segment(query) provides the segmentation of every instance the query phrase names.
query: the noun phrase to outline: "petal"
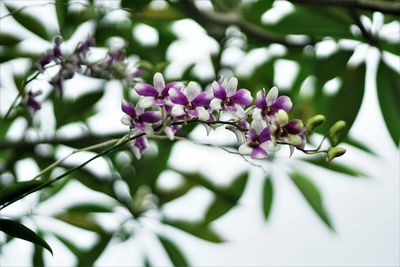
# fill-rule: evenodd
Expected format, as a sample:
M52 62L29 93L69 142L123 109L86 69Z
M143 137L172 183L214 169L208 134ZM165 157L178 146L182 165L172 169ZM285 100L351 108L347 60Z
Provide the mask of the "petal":
M182 105L186 105L188 104L188 100L184 93L178 89L174 88L171 88L169 91L169 95L172 102L176 104Z
M175 117L181 116L186 114L184 108L184 106L180 105L177 105L173 106L173 107L171 111L171 115L173 115Z
M157 91L157 92L161 92L165 87L165 82L163 76L160 72L158 72L154 74L153 81L154 86Z
M283 110L279 110L277 114L277 115L276 119L280 127L284 127L288 122L288 117L287 113Z
M248 142L245 143L239 146L238 151L240 154L247 155L252 153L253 149L250 147Z
M270 141L265 141L267 142L264 142L259 145L263 150L269 152L267 151L271 151L275 150L275 148L274 143Z
M169 140L173 141L171 140L174 140L174 133L173 129L169 126L167 126L166 128L165 126L164 132L169 139Z
M253 120L260 120L264 119L262 117L262 110L258 108L255 108L254 110L253 108L252 115Z
M131 119L131 117L127 115L123 115L121 119L121 123L127 126L132 126Z
M158 92L157 91L152 85L144 83L143 83L136 85L135 89L138 94L142 96L156 96Z
M292 103L290 98L287 96L281 96L277 98L275 102L275 103L270 107L276 111L280 110L281 109L287 112L289 112L290 111L292 107Z
M270 130L267 126L266 128L264 128L261 132L259 136L259 142L262 143L267 142L265 141L271 140Z
M180 89L178 90L182 89L182 84L178 82L171 82L167 84L164 88L161 93L162 93L162 96L166 97L166 96L170 95L168 94L170 89L173 88Z
M224 88L219 82L215 81L212 84L213 89L214 93L214 96L217 98L224 100L226 97L226 92Z
M145 112L139 116L144 122L151 123L155 123L161 120L161 116L160 112L156 111L147 111L149 112Z
M270 106L275 103L276 100L278 96L279 91L277 87L275 86L271 88L268 93L266 97L266 102L268 106Z
M147 149L149 145L148 142L147 138L145 136L141 136L135 139L135 146L139 148L141 152L142 152Z
M128 102L124 101L123 101L121 105L122 111L129 116L133 118L136 117L136 111L134 106L132 106L134 105Z
M302 143L302 138L298 135L289 134L285 139L286 142L291 144L295 146L301 145Z
M183 91L186 96L187 99L190 103L193 100L200 94L201 90L197 83L191 81L188 85Z
M234 77L232 77L229 81L226 87L226 96L229 97L233 96L236 92L237 87L238 83L238 79Z
M154 134L154 130L151 125L146 123L144 126L144 129L143 129L145 133L149 135L153 135Z
M287 133L294 134L299 134L303 129L303 124L301 120L295 119L294 120L290 120L285 126L285 129L289 132Z
M222 100L217 98L214 98L210 103L211 110L212 109L218 111L222 109L221 102L222 104Z
M231 97L231 100L237 104L244 106L248 105L252 103L253 99L250 92L246 89L243 89L243 88L239 90Z
M210 104L211 98L211 94L210 96L209 92L203 92L201 93L190 102L196 107L202 107Z
M266 151L259 146L254 148L253 149L251 153L251 158L256 159L262 159L267 157L268 155Z
M249 136L252 142L256 142L258 138L258 135L255 129L251 128L249 131Z
M266 108L267 106L266 98L265 96L265 92L263 88L262 90L258 91L256 97L256 107L262 110Z
M255 130L257 134L260 134L262 131L267 125L265 121L261 120L253 120L251 123L251 128Z
M194 110L189 110L187 111L188 115L192 118L197 118L198 116L198 112L195 108Z
M138 107L139 107L143 109L148 108L154 105L155 104L154 97L141 97L138 102Z
M198 113L198 117L202 120L206 121L210 119L210 115L207 110L203 107L197 107L196 110Z
M241 119L245 117L245 111L241 105L236 104L235 106L236 110L235 115L239 118Z
M134 145L130 147L132 148L131 149L136 158L139 160L141 159L141 153L139 148Z

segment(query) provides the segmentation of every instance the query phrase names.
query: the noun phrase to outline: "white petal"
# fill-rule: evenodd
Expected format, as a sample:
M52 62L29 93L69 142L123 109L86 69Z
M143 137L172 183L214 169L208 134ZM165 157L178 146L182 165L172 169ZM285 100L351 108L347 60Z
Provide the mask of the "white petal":
M165 88L165 82L163 76L160 72L158 72L154 74L153 81L154 86L157 91L160 92Z
M154 134L154 131L150 124L145 124L144 132L147 134L151 135Z
M267 142L262 143L259 145L263 150L268 151L273 151L274 149L274 145L271 141L267 141Z
M226 88L226 93L228 98L229 97L233 96L236 92L238 83L238 79L234 77L230 79Z
M135 156L138 160L140 160L142 155L141 154L139 148L135 147L137 146L132 146L131 150L132 150Z
M256 134L260 134L263 129L267 126L265 121L263 120L253 120L251 123L251 128L252 128L258 133Z
M165 127L164 132L171 141L174 140L174 133L172 129L170 128L172 127Z
M214 110L218 111L222 109L221 102L222 104L222 100L217 98L214 98L210 103L210 107Z
M132 126L131 123L131 118L127 115L123 115L121 119L121 123L128 126Z
M143 109L148 108L154 105L155 104L154 102L154 98L152 97L148 97L144 96L146 97L141 97L138 102L138 107L142 108Z
M184 115L186 114L184 108L184 106L180 105L177 105L173 106L173 107L171 111L171 114L175 117Z
M236 109L236 113L235 113L237 117L241 119L245 117L245 111L242 106L241 106L237 104L235 105Z
M275 86L271 88L268 93L266 97L266 101L268 106L269 106L275 103L276 100L278 96L279 92L278 88Z
M189 102L190 102L196 97L199 95L201 90L197 83L193 82L189 82L188 86L184 89L184 93L186 96Z
M279 126L283 127L284 126L288 123L288 117L287 113L283 110L279 110L277 114L277 121L279 125Z
M210 119L210 115L204 107L197 107L196 110L198 111L198 115L199 119L206 121Z
M240 154L247 155L251 154L251 153L253 149L247 144L249 143L246 143L242 144L240 147L239 145L238 151Z
M263 120L262 115L262 110L258 108L254 108L252 112L252 118L255 120Z

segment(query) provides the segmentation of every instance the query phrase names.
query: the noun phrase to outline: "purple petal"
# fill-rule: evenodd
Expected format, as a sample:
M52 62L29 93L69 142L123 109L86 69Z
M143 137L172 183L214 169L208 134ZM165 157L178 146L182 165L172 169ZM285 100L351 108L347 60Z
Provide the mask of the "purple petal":
M148 142L145 136L141 136L135 139L135 146L139 148L140 152L142 152L148 148Z
M138 94L144 96L156 96L158 93L156 89L151 85L149 84L144 84L137 85L135 89Z
M247 89L243 89L243 88L239 90L231 97L231 99L232 101L240 105L245 106L251 104L251 103L253 100L253 99L250 93Z
M208 93L206 92L202 92L204 93L201 93L190 102L196 107L202 107L210 104L211 99Z
M188 100L184 94L178 89L174 88L171 88L171 90L169 90L169 94L170 98L173 103L182 105L186 105L188 104Z
M136 112L135 108L131 103L124 101L123 100L121 107L123 112L129 116L133 118L137 117L136 116Z
M260 147L258 146L254 148L253 149L251 153L251 158L255 159L266 158L268 156L267 152L263 149Z
M267 142L265 141L271 140L271 138L270 131L268 127L267 127L263 129L259 136L259 142L262 143Z
M150 111L142 113L139 117L141 119L145 122L150 123L155 123L161 120L161 116L160 116L159 112L153 111Z
M301 120L295 119L294 120L290 120L284 127L290 134L299 134L303 129L303 124Z
M255 129L251 128L249 131L249 136L252 142L253 142L257 141L258 137L258 135Z
M198 111L196 110L190 110L189 109L188 114L191 118L198 117Z
M259 90L261 91L257 92L256 101L256 107L260 109L265 109L267 106L267 104L264 90Z
M165 97L169 95L169 90L172 88L181 89L182 87L180 83L178 82L171 82L167 84L162 91L162 95Z
M226 97L226 93L225 89L219 82L215 81L214 81L212 85L213 85L214 96L219 99L224 100Z
M292 107L292 103L289 97L285 96L281 96L279 97L278 97L275 103L271 105L271 108L276 111L280 110L281 109L287 112L289 112L290 111Z
M164 104L164 99L160 99L159 98L155 99L155 101L156 105L161 106Z
M234 106L226 105L225 108L226 110L233 113L237 111L237 108Z

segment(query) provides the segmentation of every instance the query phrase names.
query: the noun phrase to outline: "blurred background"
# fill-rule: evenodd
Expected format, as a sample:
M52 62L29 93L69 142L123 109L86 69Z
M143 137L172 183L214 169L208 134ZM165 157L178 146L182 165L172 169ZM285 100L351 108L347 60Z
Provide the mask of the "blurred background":
M310 141L309 147L315 146L334 122L343 118L348 125L342 145L348 152L328 165L321 155L310 157L297 152L290 158L285 146L269 160L253 161L228 153L217 147L235 144L235 135L220 128L208 136L201 125L179 134L216 147L197 145L186 141L152 141L142 160L137 161L127 148L117 150L92 162L52 187L31 195L1 210L0 216L18 220L41 235L52 247L54 255L30 243L1 234L0 266L183 266L400 266L400 161L398 148L400 132L400 42L399 3L395 1L365 1L365 5L349 5L336 1L241 1L237 0L199 1L128 0L124 1L31 1L1 0L0 5L0 112L2 119L0 138L0 187L30 179L48 165L76 149L123 135L128 130L120 123L122 98L136 101L137 95L118 80L102 79L78 75L66 82L62 99L56 100L52 97L53 88L48 82L58 70L48 69L26 88L19 88L20 81L31 75L31 67L59 34L63 37L62 52L71 53L78 43L94 35L97 43L88 56L94 59L104 57L107 51L125 47L127 66L139 66L145 70L144 80L151 83L153 74L161 70L167 80L197 81L205 88L220 75L239 77L239 87L249 89L253 94L262 88L279 87L281 94L290 96L294 104L293 116L306 120L316 114L325 114L327 121ZM3 119L12 102L20 92L27 89L41 90L42 108L35 115L20 107ZM51 179L94 155L97 151L74 155L42 179ZM302 174L300 182L293 173Z

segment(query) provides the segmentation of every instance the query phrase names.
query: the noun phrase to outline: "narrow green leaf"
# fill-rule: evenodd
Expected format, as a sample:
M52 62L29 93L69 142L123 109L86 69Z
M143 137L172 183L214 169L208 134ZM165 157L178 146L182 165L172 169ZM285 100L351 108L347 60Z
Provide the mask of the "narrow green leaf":
M400 75L395 71L391 68L386 65L383 61L380 61L378 68L377 75L377 88L378 98L383 116L388 130L396 146L399 146L400 142L400 124L399 120L400 116L400 107L399 103L400 95Z
M294 183L303 195L306 200L321 219L329 228L333 230L333 226L329 217L329 216L324 207L322 197L317 187L307 176L299 172L295 172L290 175Z
M56 0L55 5L56 12L59 28L61 34L63 35L65 25L68 23L67 20L69 0Z
M53 217L55 218L65 222L74 226L80 228L90 231L101 233L103 232L103 230L95 221L91 216L87 214L77 213L62 213L55 216Z
M272 180L270 176L269 176L265 178L263 186L262 197L262 204L263 212L265 220L267 220L269 217L271 211L273 200L273 187Z
M170 220L166 219L162 222L176 228L207 241L209 241L215 243L220 243L224 241L212 230L208 226L203 223L194 223L178 220Z
M30 180L32 181L27 181L15 183L7 186L1 189L0 192L0 205L2 205L8 202L12 201L36 188L44 183L44 181L40 180Z
M0 219L0 231L1 231L11 236L22 239L35 244L41 246L46 249L52 254L53 254L52 250L48 243L38 235L34 232L25 226L16 221L14 221L6 219Z
M32 256L32 266L39 267L45 267L44 259L43 254L43 247L35 245L34 248L34 252Z
M366 174L365 174L361 171L354 168L350 166L341 164L336 162L326 162L323 158L319 157L317 158L307 158L303 160L307 162L332 171L344 174L355 177L366 177Z
M182 267L186 266L189 266L187 259L184 256L178 247L171 240L167 238L162 236L157 236L164 247L171 260L175 267L176 266Z
M22 41L21 39L14 35L13 35L6 33L1 33L0 31L0 46L12 46L17 44Z
M79 256L81 252L81 248L80 248L74 244L74 243L67 239L62 236L53 233L53 234L71 253L78 257Z
M48 33L46 27L38 19L15 8L7 4L6 5L6 6L9 11L12 15L15 20L24 27L35 34L46 40L50 40L52 38L51 37Z
M348 144L363 151L373 155L376 155L376 153L372 150L365 144L356 139L353 138L349 136L343 140L343 141Z
M107 233L103 233L99 235L98 236L98 240L92 248L87 251L80 253L82 254L78 257L78 261L77 266L93 266L95 262L106 248L112 238L112 234Z
M98 204L92 203L78 203L78 204L68 207L66 210L67 213L78 213L85 214L93 212L98 213L98 212L103 213L111 212L113 211L112 207Z

